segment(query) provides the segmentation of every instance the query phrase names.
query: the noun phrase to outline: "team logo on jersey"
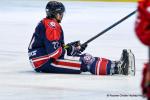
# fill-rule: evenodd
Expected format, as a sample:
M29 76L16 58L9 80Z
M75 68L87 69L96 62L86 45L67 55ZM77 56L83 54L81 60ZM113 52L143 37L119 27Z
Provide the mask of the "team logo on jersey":
M55 28L56 26L55 22L50 22L49 25L50 27Z

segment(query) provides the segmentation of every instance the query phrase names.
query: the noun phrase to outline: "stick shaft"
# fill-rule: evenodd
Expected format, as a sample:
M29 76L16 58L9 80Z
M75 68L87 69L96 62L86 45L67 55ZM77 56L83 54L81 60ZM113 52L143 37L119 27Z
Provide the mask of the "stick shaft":
M135 14L137 10L134 11L128 15L123 18L112 25L105 29L101 32L88 40L84 43L81 45L86 45L100 36L108 31L122 22L131 16Z

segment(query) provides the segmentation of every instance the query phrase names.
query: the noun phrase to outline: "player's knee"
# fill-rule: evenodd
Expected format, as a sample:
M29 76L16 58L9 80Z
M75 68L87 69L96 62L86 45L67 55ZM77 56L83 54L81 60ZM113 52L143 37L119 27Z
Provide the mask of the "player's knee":
M91 55L86 53L82 55L81 58L82 63L86 65L90 65L94 62L95 58Z
M82 63L81 66L81 71L84 72L91 70L90 69L91 64L93 63L95 59L92 55L86 53L82 55L80 59Z

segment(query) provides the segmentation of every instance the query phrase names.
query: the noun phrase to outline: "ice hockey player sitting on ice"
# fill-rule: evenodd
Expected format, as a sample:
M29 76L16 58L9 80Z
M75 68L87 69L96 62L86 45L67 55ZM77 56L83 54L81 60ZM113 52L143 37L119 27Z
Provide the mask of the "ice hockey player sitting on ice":
M46 18L42 19L37 26L34 33L28 48L29 58L31 64L36 72L51 73L56 73L75 74L79 74L82 72L90 72L91 74L98 75L113 75L117 74L122 75L134 75L135 73L135 66L134 57L133 53L129 50L124 49L121 56L120 60L114 61L104 58L97 57L93 57L92 55L85 53L83 55L82 51L84 51L86 47L87 46L84 46L80 45L79 41L72 42L67 44L64 43L64 36L62 28L60 25L65 9L64 5L60 2L56 1L51 1L47 3L46 8Z

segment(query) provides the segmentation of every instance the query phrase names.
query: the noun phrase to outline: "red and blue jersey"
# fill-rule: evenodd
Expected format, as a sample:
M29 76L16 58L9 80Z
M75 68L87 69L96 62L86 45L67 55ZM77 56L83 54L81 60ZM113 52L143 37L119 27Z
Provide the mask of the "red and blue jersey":
M29 58L33 63L36 68L38 68L39 67L50 59L56 60L60 58L64 55L64 51L63 47L64 43L64 38L63 31L60 25L56 20L52 19L45 18L41 21L40 21L36 28L31 40L31 41L28 48Z
M76 56L71 57L67 56L67 53L65 53L65 49L63 48L64 44L64 38L63 31L60 25L56 20L52 19L45 18L41 21L40 21L35 30L28 48L29 58L31 63L35 70L35 71L39 72L58 73L65 73L78 74L82 72L83 71L88 71L87 66L88 65L84 63L81 59L86 58L85 56L84 58L84 54L79 57L74 57ZM106 75L110 74L111 61L110 60L102 59L95 57L93 62L89 65L88 66L90 66L89 70L92 74L101 75Z

